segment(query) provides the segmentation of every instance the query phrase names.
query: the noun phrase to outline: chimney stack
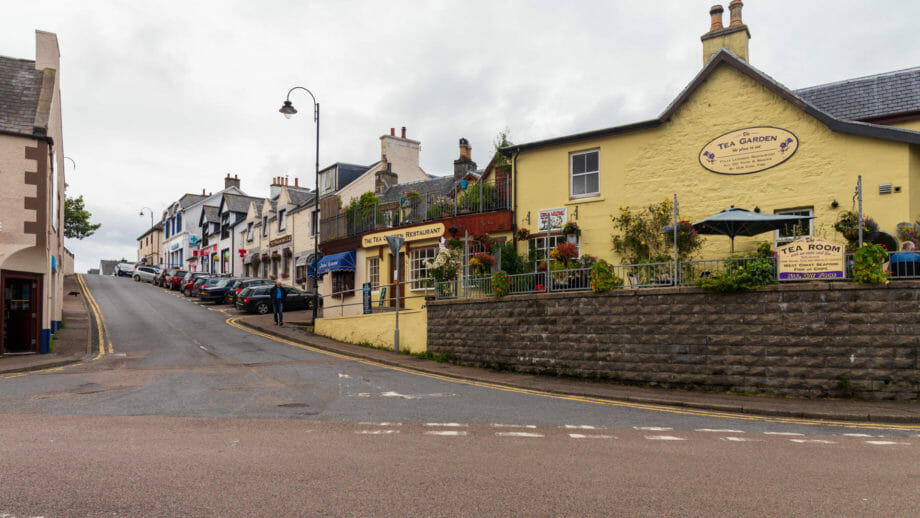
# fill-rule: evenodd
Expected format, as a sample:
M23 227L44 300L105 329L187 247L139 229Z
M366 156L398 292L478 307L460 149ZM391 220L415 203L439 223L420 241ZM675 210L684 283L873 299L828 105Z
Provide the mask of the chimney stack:
M704 67L721 49L726 49L745 61L749 61L749 48L750 33L747 26L742 22L742 12L743 2L739 0L734 0L729 4L730 16L730 23L729 27L724 27L722 19L724 10L721 5L715 5L710 9L711 23L710 31L701 37L703 44L703 61Z
M390 136L391 136L395 137L395 128L391 127Z
M401 129L401 137L402 139L406 139L406 128L404 125Z
M454 161L454 177L457 181L461 180L471 171L475 171L477 166L475 162L471 158L471 146L466 138L460 138L459 142L460 154L459 158Z
M224 187L226 190L232 186L238 189L240 188L240 181L236 174L232 179L229 172L225 178Z
M398 184L398 175L392 172L392 163L385 162L384 167L375 173L375 184L374 193L378 195L384 193L388 188Z
M284 179L279 176L274 177L271 185L270 186L270 198L274 199L276 197L280 194Z
M295 177L295 182L294 186L297 187L299 187L299 178L297 177Z

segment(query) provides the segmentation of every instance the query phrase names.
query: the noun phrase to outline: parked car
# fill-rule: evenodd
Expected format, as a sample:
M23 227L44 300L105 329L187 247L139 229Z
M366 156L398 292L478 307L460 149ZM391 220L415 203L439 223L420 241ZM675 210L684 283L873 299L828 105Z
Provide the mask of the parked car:
M274 286L256 286L243 289L238 296L235 305L237 309L244 312L266 314L272 311L272 306L270 298L270 291ZM302 291L296 288L290 287L284 287L287 292L287 297L284 302L284 311L299 309L312 309L312 293Z
M224 277L220 278L212 278L207 281L204 286L201 286L198 293L198 298L203 301L212 301L218 304L223 303L228 292L237 279L232 277Z
M160 274L154 279L153 284L156 286L166 287L166 280L169 275L177 269L175 268L160 268Z
M189 291L189 296L194 297L198 297L200 288L205 285L208 281L212 279L216 279L214 276L206 275L195 279Z
M164 280L163 287L167 288L171 290L179 290L181 286L183 278L188 272L182 269L174 269L172 274L167 275Z
M195 282L199 279L203 277L208 278L211 275L203 272L188 272L183 278L180 285L180 290L184 295L188 296L192 296L192 291Z
M135 263L124 262L117 264L114 271L114 275L121 277L121 276L132 277L135 267Z
M140 265L135 268L132 276L135 281L139 281L148 282L152 283L155 277L159 274L159 270L157 267L151 266Z
M225 302L229 304L235 304L236 298L244 288L274 284L274 282L268 279L242 278L235 281L228 292L226 297Z

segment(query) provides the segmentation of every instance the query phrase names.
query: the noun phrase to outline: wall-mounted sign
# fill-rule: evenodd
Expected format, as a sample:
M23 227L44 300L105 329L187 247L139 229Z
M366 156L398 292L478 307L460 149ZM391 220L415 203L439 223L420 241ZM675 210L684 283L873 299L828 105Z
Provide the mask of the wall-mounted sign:
M555 209L538 210L538 231L544 231L561 230L567 221L567 208L555 208Z
M798 148L798 140L795 135L784 129L772 127L751 127L727 133L715 138L703 147L699 155L699 162L706 169L717 174L736 175L756 173L779 165L793 156Z
M777 248L778 270L778 279L783 280L806 280L841 279L845 277L845 245L813 237L806 237Z
M291 235L287 235L270 241L269 244L270 247L274 247L282 244L290 242L292 240L292 236Z
M171 245L170 250L176 250L180 247L180 243L178 242L176 242Z
M393 229L383 232L367 235L362 238L362 247L366 248L387 245L387 241L386 236L398 236L403 238L407 242L436 238L441 238L444 234L445 230L443 222L434 224L400 229Z
M191 236L189 239L189 244L192 246L197 246L199 243L199 238L196 236Z

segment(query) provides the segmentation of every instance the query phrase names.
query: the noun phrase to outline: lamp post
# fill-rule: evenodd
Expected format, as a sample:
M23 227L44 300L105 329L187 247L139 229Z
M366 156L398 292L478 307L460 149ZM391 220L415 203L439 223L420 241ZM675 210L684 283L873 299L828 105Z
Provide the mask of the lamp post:
M154 223L154 215L152 210L148 207L144 207L140 210L139 215L139 216L143 217L145 208L150 214L151 223L150 228L152 228Z
M295 86L289 90L283 105L279 110L286 118L290 118L297 113L297 111L290 100L291 93L296 90L303 90L309 94L314 104L314 120L316 125L315 181L314 202L314 218L319 218L319 180L318 176L319 170L319 161L318 157L319 151L320 118L320 106L311 91L301 86ZM319 254L318 243L318 234L319 228L318 221L314 221L312 230L314 230L313 277L313 320L314 326L318 312L318 276L317 259Z

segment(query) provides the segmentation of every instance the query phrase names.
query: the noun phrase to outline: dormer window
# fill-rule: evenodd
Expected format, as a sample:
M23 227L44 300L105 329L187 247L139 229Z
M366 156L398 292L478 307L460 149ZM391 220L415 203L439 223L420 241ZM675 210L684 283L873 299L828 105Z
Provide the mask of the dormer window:
M283 232L286 228L286 210L283 209L278 211L278 230Z

